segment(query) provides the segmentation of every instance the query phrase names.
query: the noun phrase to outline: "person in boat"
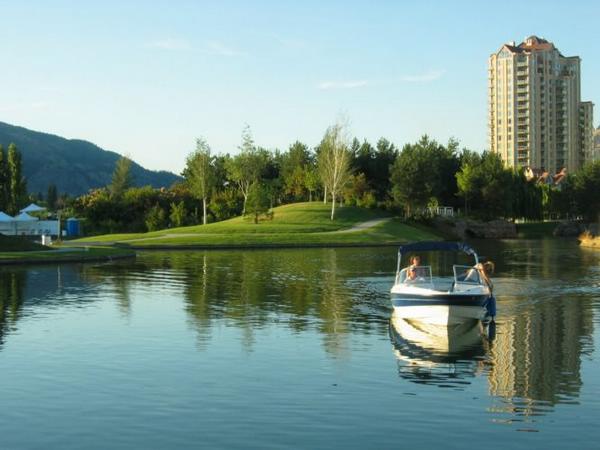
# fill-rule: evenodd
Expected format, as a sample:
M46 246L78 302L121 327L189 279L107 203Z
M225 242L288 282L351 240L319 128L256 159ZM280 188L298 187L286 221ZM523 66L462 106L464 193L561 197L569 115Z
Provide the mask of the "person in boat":
M407 270L407 280L409 281L413 281L417 279L419 275L418 267L420 264L420 257L417 255L410 257L410 265Z
M479 276L479 280L490 288L490 292L493 287L489 274L493 273L495 268L494 264L490 261L486 261L485 263L478 263L471 269L467 273L464 280L478 282L477 274Z

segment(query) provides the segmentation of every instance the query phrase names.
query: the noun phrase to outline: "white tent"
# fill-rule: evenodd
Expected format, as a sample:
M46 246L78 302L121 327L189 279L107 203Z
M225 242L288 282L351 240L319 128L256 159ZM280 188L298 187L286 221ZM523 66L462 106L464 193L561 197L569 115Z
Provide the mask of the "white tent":
M11 216L1 211L0 212L0 222L10 222L14 221L14 218Z
M14 221L21 222L37 221L39 220L35 217L31 216L25 212L23 212L15 217L14 216Z
M22 212L20 213L27 213L44 211L47 209L44 207L42 207L33 203L32 203L20 211Z

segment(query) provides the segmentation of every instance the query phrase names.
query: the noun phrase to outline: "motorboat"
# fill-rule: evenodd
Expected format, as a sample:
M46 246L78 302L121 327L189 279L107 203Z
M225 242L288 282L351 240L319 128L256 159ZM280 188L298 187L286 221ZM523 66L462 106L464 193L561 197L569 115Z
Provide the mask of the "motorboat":
M394 285L391 289L391 299L396 317L412 319L435 325L453 325L470 320L491 320L495 315L495 301L490 287L478 269L479 258L475 250L467 244L460 242L429 241L407 244L399 247L397 269ZM440 276L432 277L432 265L421 265L402 268L402 256L426 252L449 252L465 254L475 260L473 265L452 265L452 276Z

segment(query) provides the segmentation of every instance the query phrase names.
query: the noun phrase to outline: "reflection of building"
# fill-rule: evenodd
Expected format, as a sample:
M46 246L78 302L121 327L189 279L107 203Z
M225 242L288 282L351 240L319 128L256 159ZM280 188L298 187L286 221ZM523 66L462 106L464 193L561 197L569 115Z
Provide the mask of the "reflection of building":
M492 364L489 375L489 388L492 395L504 398L508 403L508 409L527 415L533 412L534 405L541 401L557 404L561 398L578 396L581 385L580 362L584 337L592 335L592 317L585 311L581 301L566 302L559 298L539 302L535 309L515 317L502 325L491 349Z
M556 173L565 167L570 171L575 171L581 166L586 156L583 152L589 144L589 133L584 137L582 132L592 128L592 102L581 102L580 83L580 60L578 56L566 57L549 41L531 35L518 45L513 42L503 45L498 52L492 54L489 59L489 120L490 150L499 154L508 166L530 167Z

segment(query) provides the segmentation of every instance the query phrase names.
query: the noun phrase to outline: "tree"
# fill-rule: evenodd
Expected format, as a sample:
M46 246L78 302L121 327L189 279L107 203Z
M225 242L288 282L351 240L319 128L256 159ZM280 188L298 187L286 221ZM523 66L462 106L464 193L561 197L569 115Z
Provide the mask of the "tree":
M126 190L132 186L133 182L133 178L131 172L132 161L127 157L121 157L116 163L109 189L111 196L117 198L121 197Z
M349 180L344 189L344 195L346 203L362 207L372 208L376 205L376 201L374 193L369 184L363 172L355 175L350 176Z
M406 215L411 216L414 212L416 208L425 206L433 194L432 187L428 181L428 175L431 168L428 156L419 146L407 144L398 156L391 169L391 181L393 185L393 192L394 198L405 206Z
M319 185L319 173L317 169L312 165L305 173L305 179L304 183L309 193L309 202L312 202L312 194L318 189Z
M425 207L429 204L453 204L457 190L455 174L459 166L459 161L456 152L457 143L451 140L446 148L425 135L415 144L406 144L398 156L391 169L391 179L393 186L393 194L396 199L404 204L408 216L412 215L416 209Z
M298 200L303 198L307 189L306 184L306 173L309 169L310 165L310 154L306 145L296 140L290 147L287 153L283 154L281 158L281 177L284 188L284 194L290 197L294 200Z
M252 185L249 191L247 206L247 213L248 213L254 216L254 223L258 223L260 214L264 214L269 210L270 202L268 188L261 183L255 181Z
M211 155L211 150L207 142L202 138L198 138L196 142L196 149L187 159L186 168L183 174L187 181L193 194L202 200L203 204L203 224L207 224L207 200L214 188L216 182L215 177L215 172Z
M476 169L481 163L481 158L479 154L465 150L461 156L462 161L460 170L456 173L456 177L458 190L457 195L464 199L464 203L465 215L468 215L469 202L481 189L482 180L478 179L480 172Z
M9 181L8 168L4 148L0 144L0 211L6 210L8 206L9 188Z
M259 152L254 143L249 126L247 124L242 133L242 142L239 148L240 153L231 159L226 160L226 167L229 178L236 183L244 199L242 212L242 216L246 214L246 206L250 189L253 184L261 179L262 172L266 165L265 156L263 152Z
M347 125L339 122L327 129L320 146L320 150L318 156L318 163L319 171L324 188L329 191L332 201L331 220L334 220L336 200L341 190L347 181L351 174L350 161L351 163L351 155L349 147L347 132Z
M46 202L49 210L54 210L56 206L57 198L58 200L57 188L55 184L50 184L48 187Z
M584 216L586 220L591 222L596 221L600 222L600 161L596 161L584 165L581 170L574 175L573 186L575 203L579 212Z
M471 152L463 152L461 169L455 174L459 190L457 194L465 199L466 205L470 205L471 211L484 218L511 217L516 213L520 215L524 209L518 203L524 204L527 193L520 197L520 193L530 188L521 185L526 180L505 167L499 155L495 153L485 152L480 156ZM523 213L527 216L537 217L538 213L534 211Z
M11 143L8 148L8 156L7 160L8 176L9 181L8 186L8 196L7 209L10 215L14 215L17 213L26 196L27 190L26 185L26 181L22 173L22 164L21 155L14 143Z
M165 227L165 217L166 215L164 209L162 209L158 203L149 210L145 218L146 227L149 232L159 230Z
M183 199L178 203L173 202L170 204L171 210L169 217L170 222L173 227L179 227L184 225L185 220L187 213Z

